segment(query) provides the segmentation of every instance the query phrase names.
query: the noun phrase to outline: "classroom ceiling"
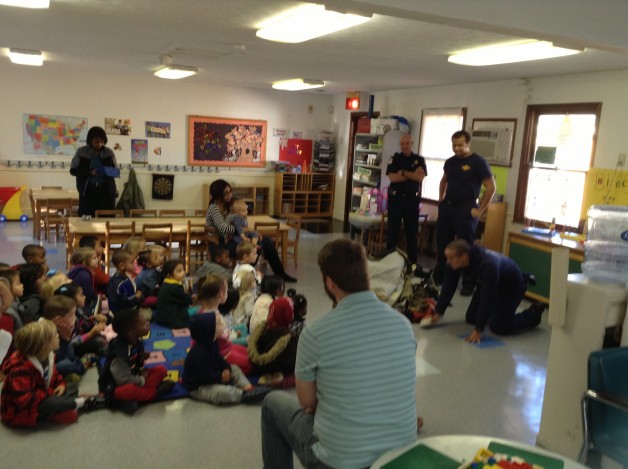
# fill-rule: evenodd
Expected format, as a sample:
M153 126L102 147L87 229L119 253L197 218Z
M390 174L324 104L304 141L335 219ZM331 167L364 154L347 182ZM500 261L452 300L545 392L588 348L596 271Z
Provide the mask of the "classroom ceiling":
M282 0L52 0L49 10L37 10L0 6L0 42L2 66L13 66L7 56L9 47L45 51L45 66L73 72L79 81L81 70L106 70L120 73L121 80L130 75L158 80L151 74L160 67L160 54L172 55L175 64L199 67L200 73L183 81L193 83L269 89L272 82L292 78L325 79L324 93L337 94L352 91L372 92L386 90L610 70L628 69L628 35L625 30L628 2L617 0L528 0L522 1L480 0L329 0L326 6L373 13L373 22L299 44L281 44L257 38L254 33L265 19L307 3ZM518 40L523 38L551 40L562 45L586 49L584 53L569 57L489 67L469 67L447 63L447 54L472 47Z

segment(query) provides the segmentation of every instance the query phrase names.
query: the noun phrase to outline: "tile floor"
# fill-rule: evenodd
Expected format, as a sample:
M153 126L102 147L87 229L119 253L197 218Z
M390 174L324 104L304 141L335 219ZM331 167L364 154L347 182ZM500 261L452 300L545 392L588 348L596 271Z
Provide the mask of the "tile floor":
M181 467L192 468L262 468L260 440L260 406L216 407L187 399L146 405L133 417L105 410L82 415L78 423L67 427L48 426L33 430L14 430L0 425L0 466L4 468L28 468L43 467L47 469L83 467L96 468L148 467L159 468ZM545 318L540 327L524 335L500 339L495 347L479 348L466 343L459 337L469 332L471 327L464 323L464 312L469 299L456 296L442 326L429 330L414 326L417 343L417 412L426 420L421 436L459 433L496 436L534 444L540 421L550 334ZM343 235L339 232L318 234L302 231L299 268L289 265L287 270L300 279L294 286L309 299L308 321L314 321L330 310L330 302L324 292L315 259L320 248L327 241ZM30 223L9 222L0 225L0 261L12 264L21 262L20 252L24 245L33 242ZM64 268L64 243L45 243L51 268ZM90 370L81 383L81 392L89 393L97 390L95 370ZM433 263L433 259L422 259L424 266Z

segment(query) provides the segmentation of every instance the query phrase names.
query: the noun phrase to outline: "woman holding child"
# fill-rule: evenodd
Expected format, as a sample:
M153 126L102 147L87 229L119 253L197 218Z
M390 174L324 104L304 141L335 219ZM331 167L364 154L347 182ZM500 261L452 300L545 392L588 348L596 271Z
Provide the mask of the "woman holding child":
M229 183L223 179L219 179L210 184L210 196L211 198L206 217L206 225L211 228L214 228L219 235L230 248L233 254L235 252L236 243L233 239L235 228L227 219L230 210L232 199L232 189ZM270 237L263 237L257 242L261 247L265 257L275 274L280 276L287 282L296 282L296 278L291 276L286 273L279 257L274 243Z

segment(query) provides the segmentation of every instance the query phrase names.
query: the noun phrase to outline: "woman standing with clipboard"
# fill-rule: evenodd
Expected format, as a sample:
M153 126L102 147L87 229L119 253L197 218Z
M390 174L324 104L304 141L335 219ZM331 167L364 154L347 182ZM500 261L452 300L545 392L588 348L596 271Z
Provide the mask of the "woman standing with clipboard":
M121 176L113 151L105 146L108 140L103 128L95 126L89 129L86 141L87 145L79 148L71 161L70 173L76 177L77 189L79 193L79 216L89 215L94 216L96 210L111 210L115 209L116 189L114 178Z

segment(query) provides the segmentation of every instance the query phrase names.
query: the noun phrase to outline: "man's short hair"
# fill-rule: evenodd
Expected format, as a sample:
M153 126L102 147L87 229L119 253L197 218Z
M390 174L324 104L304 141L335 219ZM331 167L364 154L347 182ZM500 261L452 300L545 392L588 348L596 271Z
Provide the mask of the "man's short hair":
M467 241L463 239L456 239L447 245L446 249L453 250L456 254L458 256L466 254L470 254L471 249L471 245Z
M89 247L95 249L97 245L100 245L100 241L98 237L93 235L85 235L80 238L79 243L79 247Z
M352 293L369 290L369 281L366 255L364 247L360 244L345 238L340 238L326 244L319 253L318 260L319 267L324 277L328 277L343 291L347 293Z
M457 139L461 137L464 137L466 143L469 143L471 140L471 136L468 132L463 130L460 130L453 133L451 138L452 140Z

